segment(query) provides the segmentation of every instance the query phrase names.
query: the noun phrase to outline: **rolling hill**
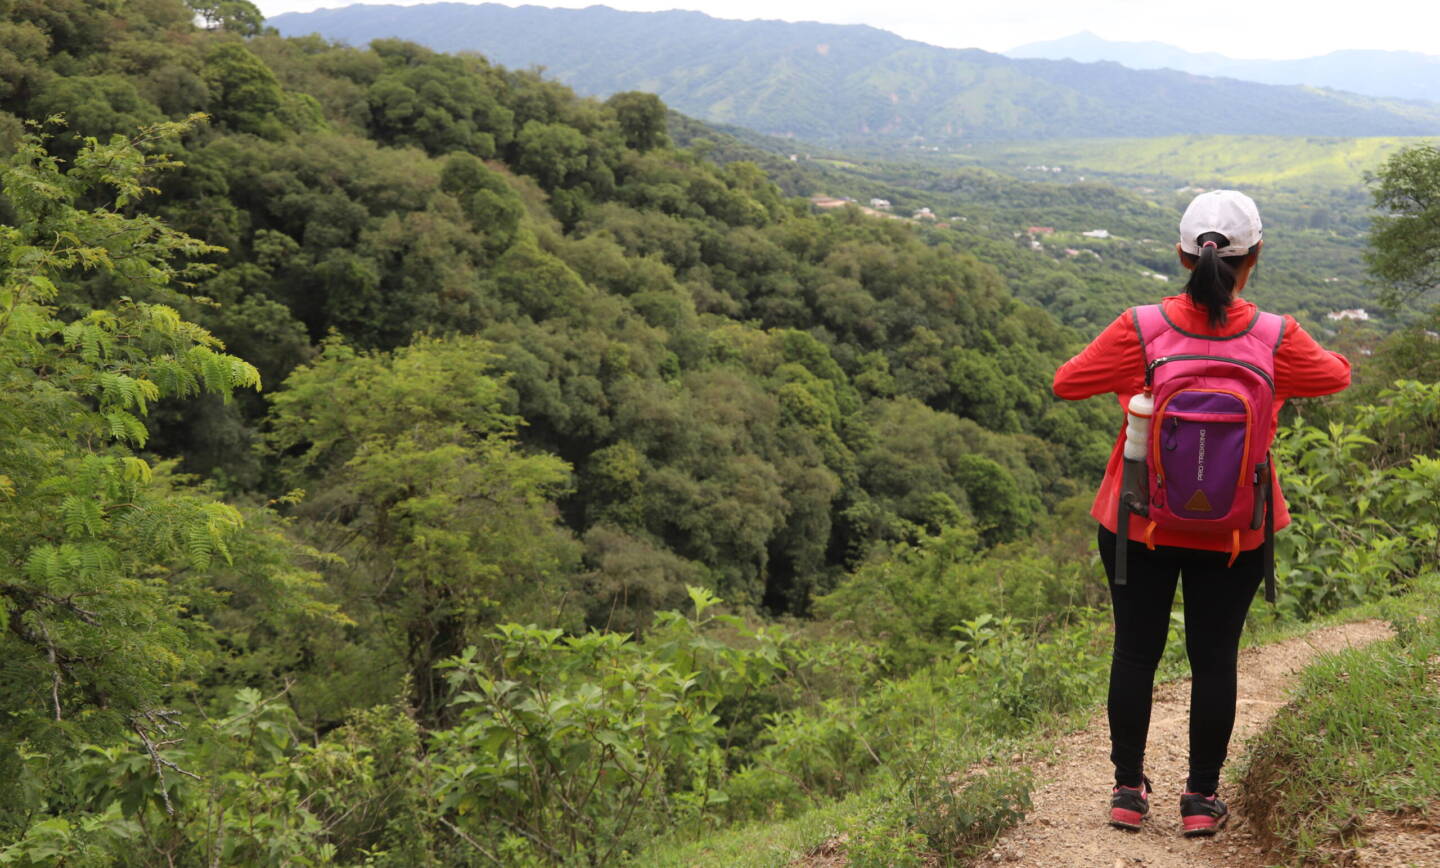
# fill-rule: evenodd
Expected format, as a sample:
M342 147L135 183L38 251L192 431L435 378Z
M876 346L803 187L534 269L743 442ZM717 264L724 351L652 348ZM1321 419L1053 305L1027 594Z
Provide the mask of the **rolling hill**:
M1270 84L1324 87L1379 97L1425 100L1440 100L1440 56L1403 51L1343 50L1319 56L1289 60L1235 59L1214 52L1192 53L1164 43L1109 41L1085 31L1065 38L1025 44L1004 53L1013 58L1069 59L1082 62L1114 61L1133 69L1169 69L1207 76L1221 76Z

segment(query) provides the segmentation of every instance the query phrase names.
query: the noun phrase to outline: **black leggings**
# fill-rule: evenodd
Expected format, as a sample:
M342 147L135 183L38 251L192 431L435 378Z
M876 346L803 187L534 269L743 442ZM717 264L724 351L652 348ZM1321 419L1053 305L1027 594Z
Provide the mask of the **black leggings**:
M1150 718L1154 674L1166 643L1177 579L1182 577L1186 650L1193 675L1189 727L1189 777L1186 791L1214 794L1234 724L1239 640L1250 604L1263 577L1262 548L1241 551L1233 566L1226 566L1230 553L1164 546L1149 550L1143 543L1129 540L1127 585L1113 584L1116 536L1102 526L1099 531L1100 553L1110 581L1115 625L1115 639L1107 705L1117 785L1137 786L1140 782Z

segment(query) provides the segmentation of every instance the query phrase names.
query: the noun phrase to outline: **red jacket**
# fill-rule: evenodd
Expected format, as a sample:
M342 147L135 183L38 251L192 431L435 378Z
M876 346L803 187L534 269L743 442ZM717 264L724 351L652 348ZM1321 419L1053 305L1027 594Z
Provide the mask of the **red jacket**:
M1132 396L1144 389L1144 356L1131 311L1127 309L1080 353L1057 369L1052 389L1060 399L1079 400L1103 393L1116 393L1123 414ZM1288 398L1317 396L1341 391L1350 384L1350 364L1343 355L1323 349L1287 314L1283 339L1275 355L1276 418L1271 419L1272 435L1283 403ZM1221 336L1233 334L1245 328L1255 315L1256 305L1238 297L1231 304L1227 324L1217 329L1209 327L1207 310L1191 301L1188 295L1166 297L1162 303L1169 318L1185 331ZM1124 438L1124 420L1122 414L1120 430L1090 515L1115 532ZM1157 529L1153 537L1154 544L1224 551L1232 548L1231 534L1223 531L1215 534ZM1289 524L1289 514L1277 480L1275 526L1277 530ZM1240 549L1251 549L1263 544L1264 530L1241 530ZM1142 539L1148 522L1138 516L1131 516L1130 538Z

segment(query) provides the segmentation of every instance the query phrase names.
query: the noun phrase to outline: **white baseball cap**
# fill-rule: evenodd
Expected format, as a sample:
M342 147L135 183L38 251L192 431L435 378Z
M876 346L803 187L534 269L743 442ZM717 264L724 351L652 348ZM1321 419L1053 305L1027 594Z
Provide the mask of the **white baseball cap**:
M1201 250L1196 238L1208 232L1217 232L1228 238L1229 244L1217 251L1220 256L1243 255L1262 239L1262 226L1257 207L1249 196L1235 190L1213 190L1196 196L1187 208L1180 221L1180 242L1182 251L1197 256Z

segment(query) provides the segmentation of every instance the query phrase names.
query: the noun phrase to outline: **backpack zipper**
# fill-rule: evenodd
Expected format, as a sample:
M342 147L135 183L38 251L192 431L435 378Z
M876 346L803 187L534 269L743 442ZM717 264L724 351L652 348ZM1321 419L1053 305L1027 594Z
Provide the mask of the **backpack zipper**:
M1195 354L1179 354L1157 358L1146 367L1145 382L1147 388L1152 385L1155 368L1162 364L1174 361L1205 360L1222 361L1242 366L1260 375L1265 380L1273 395L1275 388L1272 376L1261 368L1251 363L1229 357Z

